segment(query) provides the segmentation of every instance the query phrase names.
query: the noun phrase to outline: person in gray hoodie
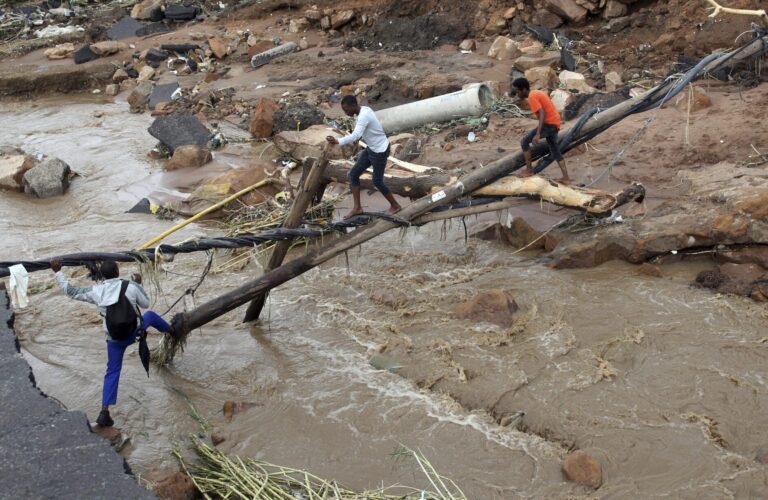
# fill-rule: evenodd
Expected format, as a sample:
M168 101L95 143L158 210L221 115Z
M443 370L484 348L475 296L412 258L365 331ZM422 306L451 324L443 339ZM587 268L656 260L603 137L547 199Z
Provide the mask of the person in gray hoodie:
M125 291L125 297L137 312L137 323L135 333L126 339L116 340L111 337L107 328L106 319L107 307L115 304L119 301L123 279L119 279L119 268L115 261L106 261L101 264L100 271L104 281L89 287L76 287L71 285L61 270L62 264L60 260L53 259L50 264L59 285L70 298L96 305L102 317L107 347L107 364L103 387L101 411L96 422L101 426L108 427L114 424L109 412L109 406L116 404L118 388L124 353L127 348L138 340L143 330L152 327L163 333L173 333L170 325L153 311L147 311L142 315L139 308L148 308L151 302L141 284L141 275L134 274Z

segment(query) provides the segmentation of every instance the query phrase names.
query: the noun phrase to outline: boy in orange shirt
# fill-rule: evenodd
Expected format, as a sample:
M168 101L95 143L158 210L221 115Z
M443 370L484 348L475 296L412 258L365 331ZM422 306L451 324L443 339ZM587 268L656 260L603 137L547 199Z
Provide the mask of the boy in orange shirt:
M521 145L526 162L526 169L522 176L526 177L534 174L530 149L531 142L535 144L542 138L546 139L553 159L557 161L563 175L560 182L569 184L570 180L565 162L559 148L557 137L561 124L560 116L548 95L541 91L535 90L531 91L529 81L524 78L518 78L511 83L519 98L528 100L531 111L537 115L539 123L537 128L525 135L521 141Z

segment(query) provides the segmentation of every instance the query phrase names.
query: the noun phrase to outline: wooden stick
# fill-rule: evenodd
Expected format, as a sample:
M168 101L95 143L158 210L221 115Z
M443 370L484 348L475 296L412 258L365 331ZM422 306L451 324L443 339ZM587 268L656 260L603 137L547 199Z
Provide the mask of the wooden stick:
M311 205L317 191L323 183L323 173L327 164L331 145L326 145L319 159L310 167L309 172L300 185L292 206L282 225L286 228L297 228L301 223L307 210ZM293 243L292 241L278 241L275 245L269 261L265 267L264 272L270 271L280 266ZM258 319L268 295L268 291L254 296L245 314L244 322L249 322Z
M726 7L722 6L714 0L706 0L709 4L713 6L713 12L708 17L714 18L721 12L740 15L756 16L761 18L763 25L768 26L768 13L765 9L755 10L739 9Z

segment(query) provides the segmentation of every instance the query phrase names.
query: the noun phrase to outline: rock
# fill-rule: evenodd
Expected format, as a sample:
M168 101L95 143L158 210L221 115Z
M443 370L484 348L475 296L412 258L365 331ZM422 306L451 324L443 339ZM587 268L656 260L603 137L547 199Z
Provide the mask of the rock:
M154 491L158 497L163 499L186 500L195 500L197 497L197 489L191 479L184 473L180 471L172 475L156 482L154 486Z
M555 71L549 66L544 66L542 67L537 67L529 69L525 71L525 78L528 79L532 87L537 88L556 89L558 85L558 77Z
M210 131L193 115L188 113L176 113L172 115L157 117L148 130L150 134L164 144L172 154L176 148L186 145L195 145L201 148L206 148L211 135Z
M145 25L137 21L133 18L129 16L125 16L112 26L106 33L107 37L112 40L120 40L137 36L137 31L145 27Z
M179 22L188 21L196 18L200 12L200 8L193 5L169 5L164 12L164 18Z
M256 106L251 113L251 120L249 129L252 136L258 138L265 138L273 136L274 122L274 114L282 109L277 103L271 99L261 97Z
M131 11L131 17L140 20L148 20L156 22L162 20L163 16L162 9L164 5L164 0L144 0L134 5Z
M149 101L153 88L152 82L148 81L143 81L138 83L135 89L132 91L127 100L130 107L130 112L135 113L140 113L144 111Z
M424 141L418 138L414 137L405 142L401 149L396 153L396 158L404 161L415 162L422 154L424 145Z
M506 244L515 248L519 248L526 247L530 249L540 249L545 247L546 239L541 237L542 233L536 230L531 226L521 217L514 217L509 226L493 221L486 221L473 226L470 232L470 237L488 241L495 241Z
M483 30L483 35L490 36L497 35L503 31L506 27L506 19L504 19L501 12L497 12L491 16L489 20Z
M72 56L74 52L74 43L64 43L48 49L44 50L44 55L50 60L59 60L68 58Z
M225 58L228 54L228 41L221 37L213 37L208 40L208 43L214 55L217 59L221 59Z
M544 44L536 40L527 40L519 44L519 47L523 55L532 55L539 54L545 51Z
M213 446L217 446L222 443L226 441L226 438L215 433L211 433L211 441L213 445Z
M323 15L322 11L316 8L312 8L305 11L304 16L307 20L318 22L322 19Z
M466 319L478 322L482 322L496 324L503 327L510 327L514 322L514 315L519 308L514 299L509 293L499 289L494 289L481 293L472 299L456 306L453 311L455 316L460 319Z
M472 51L476 50L476 41L473 39L465 39L458 46L459 50L464 51Z
M195 145L184 145L176 148L171 159L167 162L166 170L175 170L183 168L188 168L199 167L212 160L212 156L209 150Z
M152 79L155 75L155 69L150 66L145 66L139 71L139 75L137 79L139 82L148 81Z
M23 181L24 174L36 165L37 161L33 156L24 154L20 151L17 152L20 154L12 154L0 156L0 189L18 191L23 191L24 186Z
M534 24L551 30L560 27L565 22L563 18L551 11L544 9L538 9L533 14L530 21Z
M518 9L516 6L512 6L507 9L502 16L504 19L509 20L513 18L517 15L518 11Z
M177 82L172 83L159 85L154 86L148 102L149 108L152 110L156 109L160 104L173 102L173 95L181 88Z
M302 50L306 50L310 48L312 46L306 37L302 37L299 42L298 44L300 49Z
M708 108L712 106L712 102L709 96L699 87L688 88L675 98L674 105L680 112L687 113L690 109L690 112L696 112Z
M549 66L553 68L557 68L560 65L561 57L560 53L556 51L545 51L538 54L533 54L523 55L514 60L513 66L520 71L525 71L534 67Z
M318 108L304 101L287 105L284 109L274 113L274 132L304 130L314 125L321 125L325 123L325 114Z
M102 41L90 45L90 50L96 54L102 57L111 55L128 48L128 45L122 42L116 41Z
M612 19L602 28L611 33L617 33L624 30L631 25L631 18L627 16Z
M331 19L329 16L325 16L323 17L322 17L320 22L322 30L327 30L331 29L332 24Z
M115 83L119 84L125 80L127 80L129 77L128 73L123 69L122 68L118 68L115 72L112 77L112 81Z
M69 165L57 158L49 158L27 171L23 177L24 190L26 194L40 198L45 198L63 195L69 187L69 178L71 171Z
M155 48L150 48L142 54L142 59L149 62L155 62L159 63L168 59L168 54L164 51L159 50Z
M330 20L332 29L338 29L344 26L350 22L355 16L355 12L352 10L343 10L332 15Z
M115 96L119 94L119 86L120 85L112 83L114 84L108 84L105 89L105 94L109 96Z
M289 33L301 33L307 31L310 27L310 23L308 19L301 17L303 18L295 18L290 20L289 27Z
M605 87L607 92L613 92L617 90L624 85L621 76L617 72L613 71L605 74Z
M100 56L92 51L87 44L79 48L73 55L75 64L81 64L89 62L100 58Z
M600 464L591 456L581 451L577 451L568 455L563 464L563 469L567 478L575 483L595 489L599 488L602 484L602 470Z
M135 79L127 79L120 82L119 86L120 92L129 91L133 92L132 91L137 87L138 83Z
M603 12L603 17L606 19L611 19L621 17L626 15L628 10L626 5L620 1L614 0L608 0L605 8Z
M248 56L252 58L254 56L262 53L271 49L275 48L274 42L270 40L256 40L253 45L248 48Z
M594 88L587 83L585 78L582 74L566 70L564 70L559 75L560 82L566 89L578 92L584 94L592 94L598 91Z
M281 132L275 135L273 140L276 147L281 151L299 160L303 161L307 158L311 157L318 158L320 155L326 143L326 137L330 135L338 138L342 135L335 132L327 126L323 125L316 125L302 131L287 131ZM332 153L333 159L341 159L351 154L352 149L351 145L343 148L333 148Z
M571 104L574 100L573 94L565 90L557 89L551 92L550 97L559 114L563 115L567 106Z
M568 20L576 23L580 23L586 19L588 12L588 10L581 6L574 0L545 0L546 8L552 12Z
M645 276L654 277L664 277L661 269L659 266L646 263L639 265L636 274Z
M522 53L517 42L509 38L503 36L499 36L495 40L489 50L488 55L490 57L499 60L511 60L519 57Z

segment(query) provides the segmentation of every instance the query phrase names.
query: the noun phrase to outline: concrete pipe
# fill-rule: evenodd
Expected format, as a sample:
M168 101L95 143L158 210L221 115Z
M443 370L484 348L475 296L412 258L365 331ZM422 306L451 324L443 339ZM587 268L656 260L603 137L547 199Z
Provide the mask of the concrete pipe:
M257 68L267 64L274 59L291 53L297 49L298 45L293 42L288 42L288 43L278 46L264 52L254 55L251 60L252 67Z
M387 133L393 133L419 127L429 123L437 123L470 116L480 116L491 106L494 96L490 88L485 83L477 83L466 86L463 90L415 102L377 111L376 115Z

